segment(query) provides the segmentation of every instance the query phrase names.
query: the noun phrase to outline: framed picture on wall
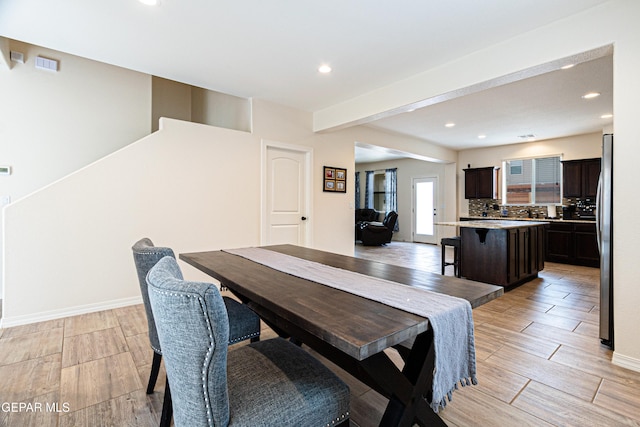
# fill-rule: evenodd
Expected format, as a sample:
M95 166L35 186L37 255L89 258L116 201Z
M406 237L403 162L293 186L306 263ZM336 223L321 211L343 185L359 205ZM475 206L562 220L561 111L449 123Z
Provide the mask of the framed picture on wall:
M326 166L323 169L323 191L330 192L337 192L346 193L346 177L347 169Z

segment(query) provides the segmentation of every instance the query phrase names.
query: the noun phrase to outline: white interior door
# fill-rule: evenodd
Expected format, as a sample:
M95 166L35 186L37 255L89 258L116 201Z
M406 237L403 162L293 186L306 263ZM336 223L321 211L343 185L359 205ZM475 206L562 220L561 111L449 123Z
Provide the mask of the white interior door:
M265 214L263 218L263 244L291 244L306 246L309 242L309 216L310 205L307 199L310 195L308 170L310 162L310 152L269 145L266 147L265 166Z
M437 220L437 177L430 177L428 178L414 178L413 181L413 240L417 242L436 244L437 240L435 223Z

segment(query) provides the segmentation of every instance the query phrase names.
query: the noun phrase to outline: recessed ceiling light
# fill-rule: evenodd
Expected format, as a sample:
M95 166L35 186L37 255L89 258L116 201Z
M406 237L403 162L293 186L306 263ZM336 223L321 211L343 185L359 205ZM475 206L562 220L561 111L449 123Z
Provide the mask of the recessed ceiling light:
M583 99L592 99L597 97L600 96L600 93L596 92L591 92L582 96Z
M613 114L605 114L601 116L600 117L600 118L605 119L612 118L613 116Z
M574 64L568 64L561 67L562 70L566 70L574 67L576 65Z
M482 134L478 135L478 138L481 139L485 139L486 137L486 135Z
M319 72L323 74L331 73L332 69L329 65L325 64L322 64L318 69Z
M159 0L139 0L140 2L141 3L150 6L155 6L159 4Z
M447 124L446 122L445 127L450 128L455 126L455 123L451 122L448 123Z

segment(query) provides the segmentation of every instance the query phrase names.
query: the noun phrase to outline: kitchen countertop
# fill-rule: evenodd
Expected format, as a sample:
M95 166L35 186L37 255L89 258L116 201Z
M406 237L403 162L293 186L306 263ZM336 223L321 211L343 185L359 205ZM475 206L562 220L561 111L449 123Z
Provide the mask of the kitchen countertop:
M545 225L549 223L545 221L531 221L527 220L525 224L524 221L512 220L487 220L487 218L483 218L480 220L463 221L441 222L436 222L435 225L452 226L457 226L467 228L497 229L508 229L525 227L539 225Z
M547 222L570 223L595 223L595 220L562 219L563 218L532 218L510 217L493 217L471 216L464 217L460 217L460 220L470 220L477 221L475 220L508 221L538 221Z

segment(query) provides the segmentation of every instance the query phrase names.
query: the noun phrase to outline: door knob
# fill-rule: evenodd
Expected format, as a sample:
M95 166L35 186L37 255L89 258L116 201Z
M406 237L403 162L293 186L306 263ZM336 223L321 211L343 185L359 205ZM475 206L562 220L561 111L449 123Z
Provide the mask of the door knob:
M305 221L306 219L307 221L307 217L303 216L302 215L301 220Z

